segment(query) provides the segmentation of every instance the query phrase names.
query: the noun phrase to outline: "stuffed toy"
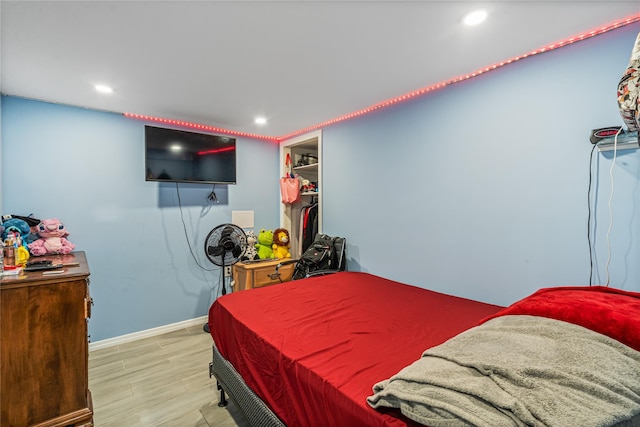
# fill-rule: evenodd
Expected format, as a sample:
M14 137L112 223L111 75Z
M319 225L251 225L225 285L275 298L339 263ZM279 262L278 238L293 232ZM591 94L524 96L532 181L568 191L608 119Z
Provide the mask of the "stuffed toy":
M273 243L272 247L273 251L273 256L279 259L291 257L289 250L290 244L290 236L288 230L283 228L279 228L274 231L273 238Z
M30 242L31 243L39 238L37 234L37 226L41 221L35 218L31 215L27 216L13 215L3 215L1 220L5 223L14 224L19 224L20 229L23 242L26 242L27 246ZM26 227L29 227L29 233L26 232Z
M273 231L269 230L261 229L258 235L256 246L257 252L259 259L269 259L273 257L273 252L272 248L273 240Z
M42 220L37 227L39 239L28 245L31 255L38 256L49 254L69 254L76 246L65 238L69 234L63 224L56 218Z
M2 241L7 245L11 245L15 247L15 265L19 265L22 266L26 264L30 256L27 246L27 238L31 231L29 224L24 220L16 218L9 218L3 222Z
M2 232L2 237L3 241L11 238L15 239L19 241L19 245L21 245L23 240L30 234L30 227L27 222L21 219L13 218L9 218L2 223L4 229Z
M247 241L247 247L243 256L242 255L242 260L253 260L258 259L258 256L256 246L258 239L253 230L246 231Z

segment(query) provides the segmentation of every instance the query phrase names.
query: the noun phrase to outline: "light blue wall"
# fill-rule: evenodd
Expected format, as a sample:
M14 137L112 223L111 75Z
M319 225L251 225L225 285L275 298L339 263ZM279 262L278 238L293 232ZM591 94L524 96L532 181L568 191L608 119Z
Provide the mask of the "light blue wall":
M508 304L543 286L588 285L587 198L591 128L622 124L615 101L616 88L640 28L637 24L552 52L527 59L488 74L371 115L323 129L323 231L349 239L349 269L367 271L407 283L493 303ZM71 231L70 240L88 253L92 271L92 293L96 303L90 327L94 341L204 315L218 289L219 271L202 271L191 258L184 234L174 186L143 182L143 124L112 114L4 97L2 101L2 203L5 213L59 216ZM230 220L232 210L256 209L256 229L278 222L277 147L264 141L238 140L238 185L228 187L227 203L207 205L208 186L179 186L188 237L198 261L211 270L201 253L204 236L213 226ZM614 169L611 285L640 292L640 151L619 153ZM606 282L608 206L611 158L596 153L594 163L595 249L598 272L596 283Z
M32 213L39 218L59 217L70 231L69 240L80 250L86 251L91 270L91 292L95 303L90 324L91 340L96 341L206 315L208 307L219 292L220 271L203 254L204 238L213 227L231 221L231 210L255 210L255 228L278 226L278 146L272 143L240 138L237 142L237 185L216 186L215 191L222 202L210 205L207 198L213 186L179 184L182 211L179 207L175 184L144 182L144 123L113 114L9 97L2 97L3 162L2 167L4 213L24 215Z
M390 109L324 129L323 136L324 232L348 237L351 262L349 267L440 291L506 305L541 287L589 284L589 254L587 240L587 195L591 129L623 124L617 109L616 88L628 61L640 25L635 25L525 60ZM619 153L614 172L611 286L640 291L640 151ZM605 237L609 222L607 204L610 192L610 160L599 154L593 164L597 175L596 249L599 274L596 282L605 283L604 268L607 256Z

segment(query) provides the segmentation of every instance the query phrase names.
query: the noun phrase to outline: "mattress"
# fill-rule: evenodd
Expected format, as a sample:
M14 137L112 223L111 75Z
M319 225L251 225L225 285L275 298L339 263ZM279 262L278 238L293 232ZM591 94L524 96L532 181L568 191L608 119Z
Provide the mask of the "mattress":
M426 349L442 344L450 338L478 324L484 319L498 312L502 307L436 292L400 283L365 273L343 272L222 296L211 306L209 313L209 328L218 351L230 363L259 398L288 426L411 426L416 424L396 411L375 410L367 404L373 385L389 377L418 358Z

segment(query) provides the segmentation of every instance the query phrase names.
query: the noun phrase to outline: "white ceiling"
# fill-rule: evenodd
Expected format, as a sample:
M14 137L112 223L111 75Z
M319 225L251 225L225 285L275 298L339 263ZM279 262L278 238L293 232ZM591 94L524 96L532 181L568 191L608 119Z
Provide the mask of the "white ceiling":
M1 93L10 95L121 113L125 112L193 122L235 131L270 136L283 136L427 86L442 82L640 13L640 0L622 1L506 1L128 1L0 1L1 26ZM465 27L460 21L467 12L482 8L490 14L481 26ZM116 92L107 96L94 92L96 82L111 85ZM252 122L257 115L268 117L268 124L260 127Z

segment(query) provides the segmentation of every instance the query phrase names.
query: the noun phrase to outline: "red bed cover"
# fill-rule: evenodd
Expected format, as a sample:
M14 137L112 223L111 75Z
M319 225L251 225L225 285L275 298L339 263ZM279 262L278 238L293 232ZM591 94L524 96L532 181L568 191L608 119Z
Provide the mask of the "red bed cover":
M396 412L382 412L372 409L366 402L374 384L389 377L419 358L424 351L477 324L483 319L499 311L502 307L439 293L399 283L365 273L344 272L331 275L284 283L274 286L235 293L220 297L209 310L209 323L211 334L221 354L230 361L249 386L287 426L406 426L415 424Z

